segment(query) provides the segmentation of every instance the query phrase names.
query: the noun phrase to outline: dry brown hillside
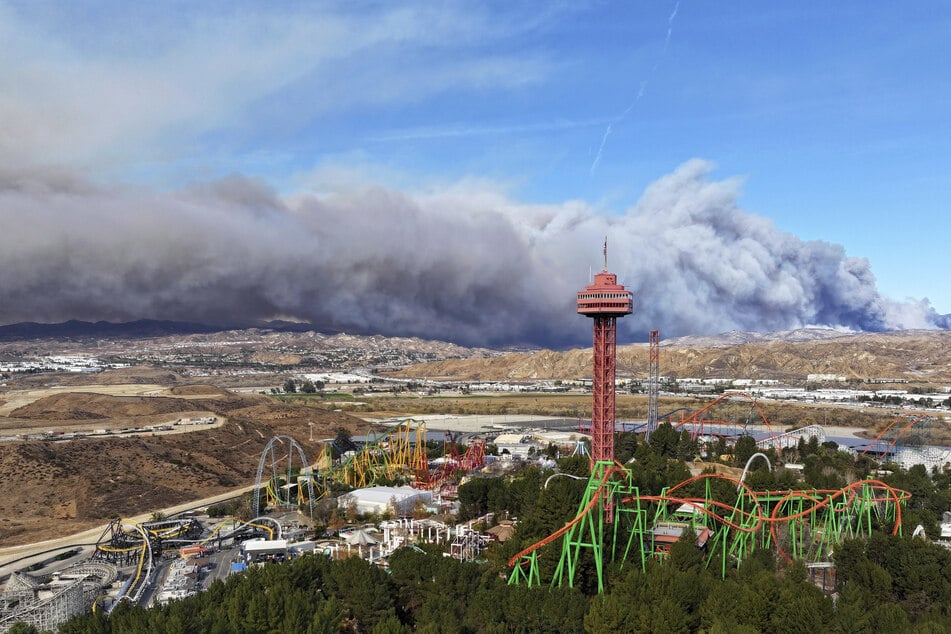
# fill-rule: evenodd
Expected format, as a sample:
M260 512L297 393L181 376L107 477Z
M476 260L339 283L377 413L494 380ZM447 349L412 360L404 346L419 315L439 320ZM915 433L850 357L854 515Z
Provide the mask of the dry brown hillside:
M344 413L321 410L294 403L283 403L262 395L238 395L205 386L198 388L183 387L179 392L189 394L189 399L169 397L116 397L87 393L57 394L37 401L17 411L17 415L68 421L73 416L122 416L129 421L138 417L153 418L160 413L198 410L214 412L229 421L220 427L180 434L88 438L66 441L19 441L0 443L0 481L4 495L0 503L0 547L36 541L99 525L109 518L147 512L253 484L259 458L268 439L282 433L296 438L312 461L317 457L321 445L316 439L332 436L340 425L359 433L366 430L367 424ZM312 422L314 442L309 441Z
M943 384L951 383L951 331L915 331L903 333L865 334L802 342L776 341L757 342L715 347L662 344L660 352L660 371L663 376L688 377L775 379L794 382L805 381L808 374L834 374L856 379L903 378L913 382ZM530 353L509 354L500 357L442 361L415 365L395 373L401 376L475 381L484 380L568 379L590 376L591 349L576 349L562 352L546 350ZM619 376L643 377L647 375L647 346L643 344L618 346L617 363Z
M104 419L175 413L194 410L194 402L177 398L134 396L114 396L92 393L67 392L46 397L12 411L10 417L28 419Z

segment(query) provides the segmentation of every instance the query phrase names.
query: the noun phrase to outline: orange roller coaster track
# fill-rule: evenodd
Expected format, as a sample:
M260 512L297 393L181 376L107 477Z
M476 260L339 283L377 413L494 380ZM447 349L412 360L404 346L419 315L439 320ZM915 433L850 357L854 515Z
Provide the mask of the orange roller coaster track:
M901 508L912 495L876 479L859 480L839 489L756 492L735 478L716 474L701 474L666 489L658 495L641 495L633 485L631 471L617 463L599 462L590 478L576 516L563 527L519 552L510 561L510 584L542 585L538 556L550 544L561 539L563 552L550 580L551 586L574 585L580 555L587 551L594 559L598 590L603 592L603 571L606 561L639 561L643 570L649 557L664 557L672 542L691 532L706 551L706 565L719 562L722 576L758 548L772 548L785 560L827 561L836 543L851 537L866 536L877 529L897 534L901 533ZM603 509L610 504L619 520L612 525L605 522ZM614 531L611 539L605 540L605 526ZM729 483L728 487L718 486L719 482Z
M703 407L681 418L681 420L672 424L675 429L681 429L686 425L692 425L695 430L699 430L695 435L702 434L705 425L714 424L737 425L728 421L708 421L703 417L719 404L739 398L747 400L757 413L766 429L770 438L777 438L777 434L773 430L765 413L756 400L748 394L743 392L729 392L718 397ZM781 449L777 440L776 448Z
M882 459L888 458L900 439L905 435L916 425L931 417L927 414L921 413L909 413L900 415L893 420L883 429L861 453L860 456L866 456L874 449L876 454L887 441L888 435L899 423L908 422L902 425L885 449L881 453Z

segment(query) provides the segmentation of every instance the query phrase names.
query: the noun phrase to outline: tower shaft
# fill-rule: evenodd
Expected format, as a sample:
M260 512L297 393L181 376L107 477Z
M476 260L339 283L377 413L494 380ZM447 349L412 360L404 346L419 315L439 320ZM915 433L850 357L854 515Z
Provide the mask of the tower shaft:
M616 317L595 316L593 320L593 391L591 435L592 439L591 462L614 461L615 429L615 384L616 362Z

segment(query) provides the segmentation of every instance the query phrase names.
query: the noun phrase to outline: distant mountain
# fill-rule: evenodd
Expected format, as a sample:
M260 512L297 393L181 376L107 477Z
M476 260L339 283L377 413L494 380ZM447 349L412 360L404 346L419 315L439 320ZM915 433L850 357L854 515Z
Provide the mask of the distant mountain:
M143 319L131 322L117 323L103 321L93 322L73 320L54 324L26 322L0 326L0 341L20 341L38 339L52 339L56 340L98 338L127 339L144 339L158 337L213 333L246 328L256 328L281 332L304 332L316 330L312 324L277 320L263 323L217 325L187 322Z
M0 342L14 348L32 340L45 340L45 353L81 351L94 342L96 354L173 365L227 362L231 367L336 368L404 368L396 373L407 378L443 378L472 381L491 380L569 379L591 375L591 348L561 351L543 350L495 350L463 347L447 342L376 335L320 332L309 323L278 321L239 326L226 326L170 321L142 320L128 323L70 321L59 324L23 323L0 327ZM674 377L748 378L803 382L809 374L831 374L857 380L894 377L916 382L951 384L951 330L923 330L879 333L861 333L816 327L769 333L734 331L711 336L692 336L666 339L661 342L661 374ZM645 377L647 370L647 344L618 344L616 369L621 377Z
M715 335L692 335L662 340L662 345L678 347L703 347L708 348L725 347L751 343L774 341L797 342L817 341L822 340L856 336L861 333L851 331L818 327L808 327L791 330L767 333L736 331L731 331Z
M897 378L916 383L951 385L951 330L920 330L880 333L850 333L826 329L810 328L782 333L763 334L734 332L712 337L686 337L662 341L660 353L660 375L673 377L774 379L795 384L805 382L810 374L827 374L860 381L868 379ZM449 359L401 369L393 374L408 378L440 378L469 381L556 380L591 376L591 352L589 348L559 352L547 350L524 354L507 354L488 358ZM648 372L648 353L646 343L617 346L617 372L619 377L644 378Z
M228 326L168 321L143 320L129 323L89 322L73 321L57 324L23 323L0 327L0 357L12 352L35 354L34 344L41 341L43 354L76 354L94 350L96 355L118 357L124 362L173 365L206 364L215 366L225 362L232 368L305 368L340 369L384 366L391 367L441 359L483 357L501 354L496 350L469 348L448 342L402 337L390 337L319 330L310 324L287 321L273 321L237 326Z
M52 324L29 322L0 326L0 341L9 341L43 339L114 338L144 338L177 334L185 334L199 332L215 332L215 328L206 325L181 322L150 320L142 320L124 323L113 323L104 321L90 322L72 320L65 322Z

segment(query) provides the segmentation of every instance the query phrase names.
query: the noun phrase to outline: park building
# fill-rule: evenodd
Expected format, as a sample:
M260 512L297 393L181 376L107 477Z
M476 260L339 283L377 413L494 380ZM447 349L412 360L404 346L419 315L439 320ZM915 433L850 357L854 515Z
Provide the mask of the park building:
M338 507L343 509L354 508L355 512L361 514L374 514L393 513L397 515L409 515L418 505L427 506L432 505L433 497L432 492L407 486L394 487L388 486L374 486L355 490L340 496L337 500Z

